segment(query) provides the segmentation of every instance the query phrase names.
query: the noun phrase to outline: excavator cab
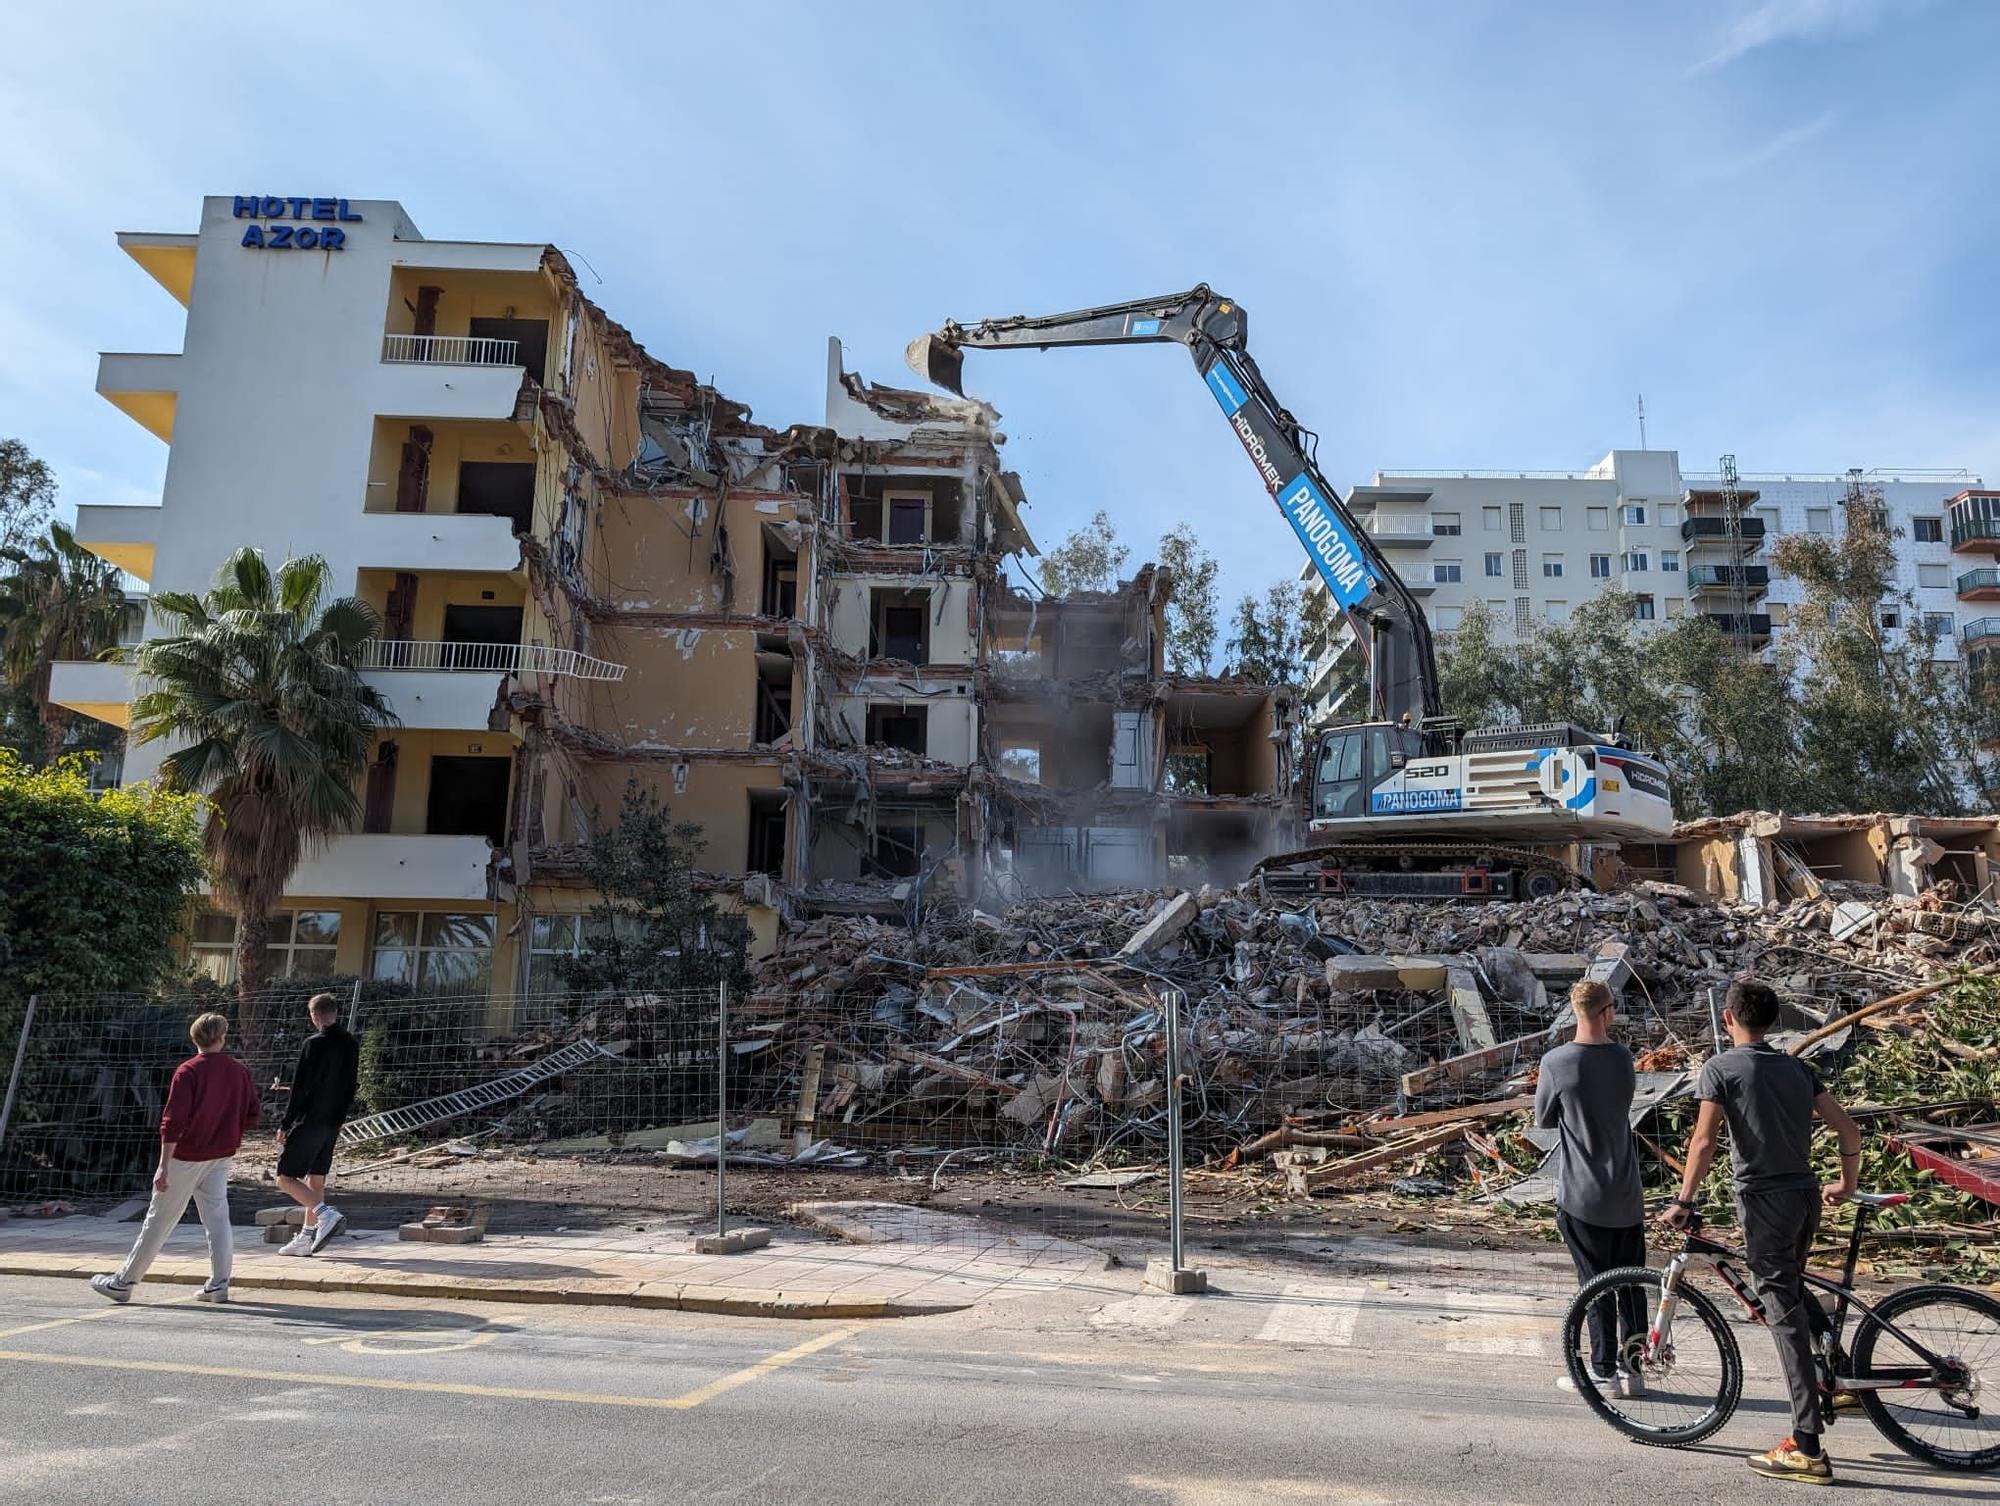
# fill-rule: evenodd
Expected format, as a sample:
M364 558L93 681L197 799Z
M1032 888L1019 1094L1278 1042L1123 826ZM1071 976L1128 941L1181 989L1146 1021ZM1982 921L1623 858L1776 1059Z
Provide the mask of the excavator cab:
M1335 728L1324 734L1318 745L1314 768L1311 813L1314 820L1355 819L1370 814L1370 792L1387 777L1423 754L1423 738L1411 729L1388 723L1374 723Z

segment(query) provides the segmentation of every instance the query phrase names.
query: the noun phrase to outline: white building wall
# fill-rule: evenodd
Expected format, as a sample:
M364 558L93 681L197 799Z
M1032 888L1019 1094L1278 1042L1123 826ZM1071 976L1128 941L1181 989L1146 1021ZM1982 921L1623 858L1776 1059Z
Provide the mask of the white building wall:
M1580 604L1614 585L1650 601L1654 621L1663 623L1706 610L1727 610L1726 602L1696 600L1688 584L1689 544L1680 537L1685 492L1718 485L1716 473L1682 472L1677 451L1618 450L1588 469L1564 472L1380 472L1350 493L1349 504L1423 605L1435 632L1450 633L1472 601L1485 601L1507 629L1563 620ZM1922 612L1953 614L1955 626L1984 613L1983 606L1957 603L1952 582L1966 563L1950 555L1944 499L1981 482L1964 471L1871 472L1861 479L1880 488L1894 528L1900 530L1898 584L1914 592ZM1770 566L1770 543L1784 534L1839 527L1848 478L1844 473L1744 474L1738 487L1761 494L1750 507L1767 525L1767 540L1749 561ZM1312 666L1306 708L1308 720L1329 716L1334 659L1346 649L1347 633L1338 630ZM1798 583L1773 571L1770 588L1753 609L1781 617L1802 597ZM1938 543L1916 539L1919 518L1943 520ZM1325 591L1309 566L1299 574L1307 593ZM1940 657L1957 657L1956 631L1938 642ZM1490 574L1489 557L1497 555L1499 574Z

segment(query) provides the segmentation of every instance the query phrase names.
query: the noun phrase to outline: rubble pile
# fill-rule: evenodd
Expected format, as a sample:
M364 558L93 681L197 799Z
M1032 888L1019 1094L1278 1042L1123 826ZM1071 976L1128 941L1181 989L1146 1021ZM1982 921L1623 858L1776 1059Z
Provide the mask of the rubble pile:
M1242 889L1046 896L996 916L975 910L908 929L865 917L828 915L792 932L758 970L752 995L736 1017L754 1106L850 1144L1008 1144L1073 1158L1156 1149L1165 1131L1165 992L1182 992L1188 1154L1215 1157L1280 1148L1348 1174L1390 1168L1409 1154L1375 1157L1407 1130L1438 1140L1440 1109L1452 1127L1513 1106L1543 1051L1563 1038L1568 984L1597 975L1624 993L1624 1014L1646 1069L1688 1067L1712 1049L1712 999L1735 974L1752 971L1796 1005L1802 1029L1871 1000L2000 958L2000 910L1982 902L1892 901L1877 887L1827 883L1819 896L1765 908L1711 903L1671 883L1642 883L1629 890L1477 905L1330 897L1302 904L1269 903Z

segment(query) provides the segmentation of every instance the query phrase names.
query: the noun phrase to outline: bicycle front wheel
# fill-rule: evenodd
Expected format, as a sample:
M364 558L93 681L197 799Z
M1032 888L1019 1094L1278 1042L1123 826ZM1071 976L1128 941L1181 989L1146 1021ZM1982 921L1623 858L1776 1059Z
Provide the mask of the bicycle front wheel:
M1684 1281L1676 1289L1677 1305L1671 1329L1650 1361L1645 1354L1650 1330L1657 1324L1663 1286L1662 1272L1647 1268L1625 1268L1600 1274L1581 1288L1563 1324L1565 1358L1574 1387L1598 1416L1635 1442L1662 1447L1683 1447L1709 1437L1727 1422L1740 1400L1742 1373L1741 1353L1722 1314L1705 1295ZM1591 1325L1593 1308L1615 1329L1616 1376L1608 1380L1596 1374Z
M1944 1362L1950 1371L1943 1384L1858 1392L1863 1406L1877 1429L1903 1452L1946 1469L1990 1470L2000 1466L2000 1333L2000 1303L1980 1292L1934 1283L1896 1291L1863 1320L1852 1349L1856 1380L1865 1381L1884 1370L1924 1369L1930 1363L1888 1325Z

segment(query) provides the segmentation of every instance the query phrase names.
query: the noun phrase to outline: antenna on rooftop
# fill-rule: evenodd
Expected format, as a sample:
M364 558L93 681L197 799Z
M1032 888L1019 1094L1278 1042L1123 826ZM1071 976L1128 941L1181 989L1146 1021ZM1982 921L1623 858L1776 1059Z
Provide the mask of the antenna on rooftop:
M1646 422L1643 396L1641 392L1638 396L1637 405L1637 411L1641 451L1647 448Z

